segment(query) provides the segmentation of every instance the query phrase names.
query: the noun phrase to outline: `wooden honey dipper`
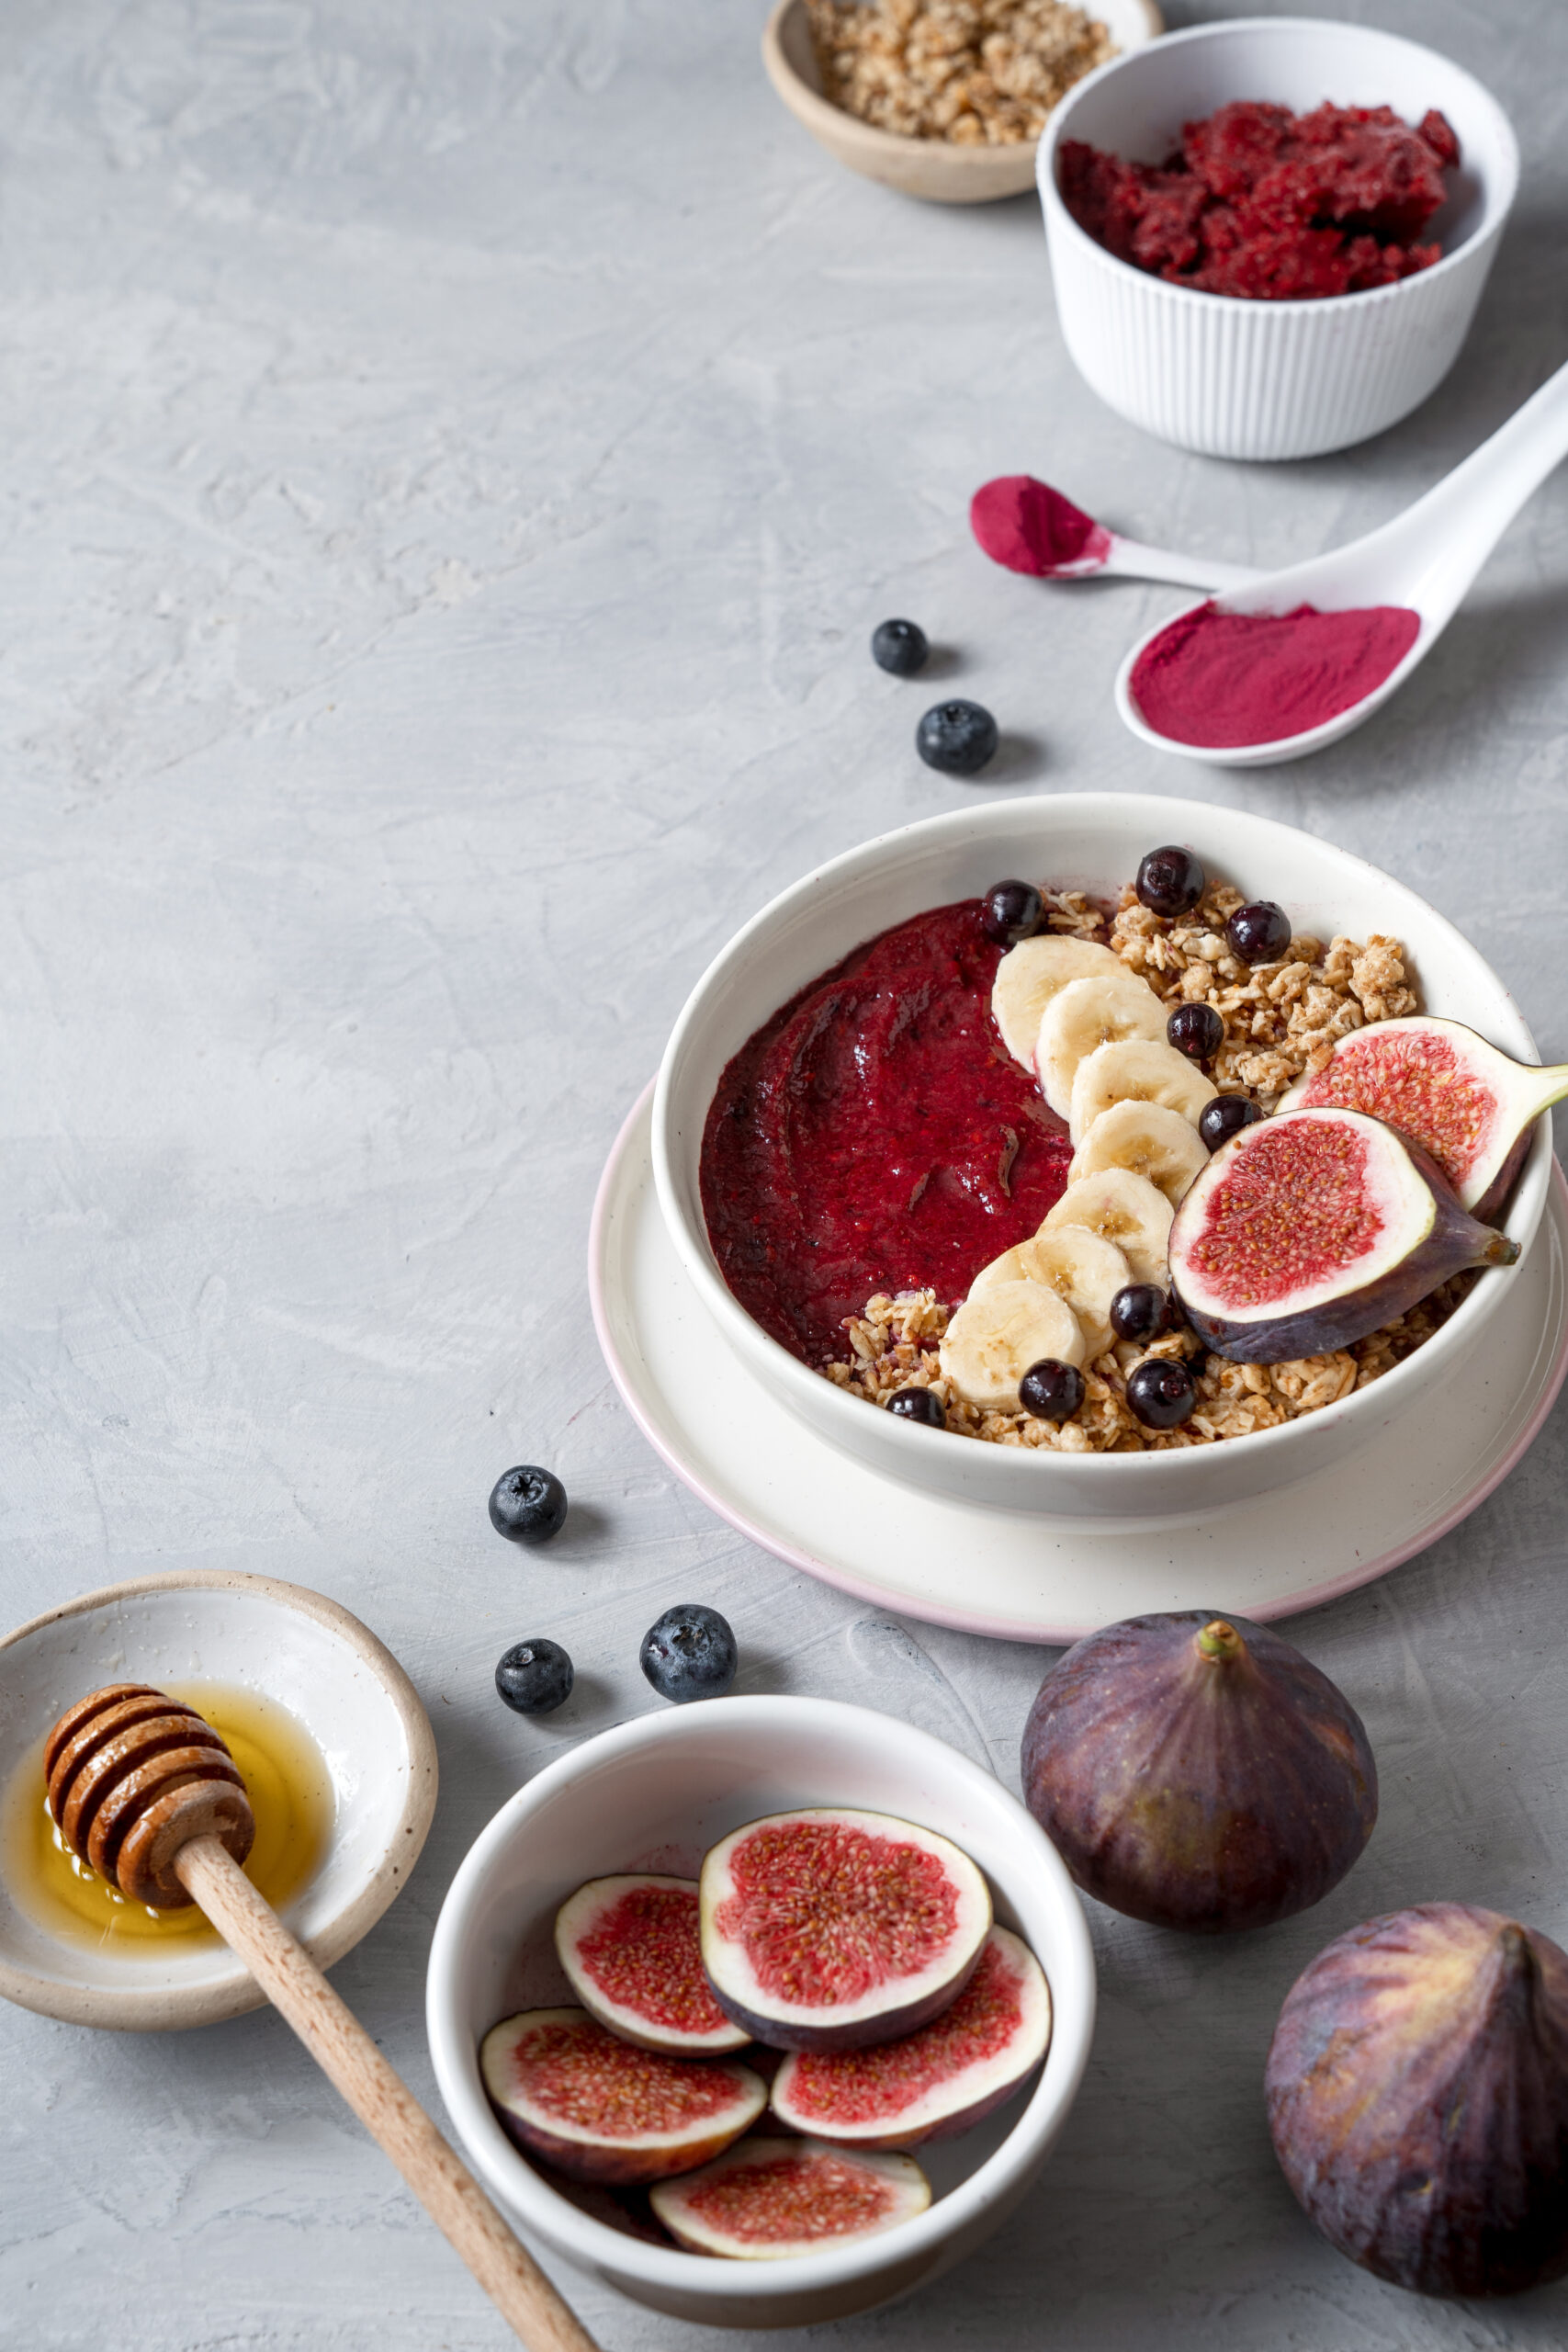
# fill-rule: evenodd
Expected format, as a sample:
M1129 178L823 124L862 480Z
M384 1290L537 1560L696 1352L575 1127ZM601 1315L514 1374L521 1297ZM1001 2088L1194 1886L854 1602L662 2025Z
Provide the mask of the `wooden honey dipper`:
M96 1690L60 1716L45 1742L44 1767L51 1812L68 1848L129 1900L164 1910L197 1903L396 2166L523 2343L534 2352L599 2352L596 2345L378 2048L241 1868L254 1841L254 1820L243 1782L225 1743L195 1710L146 1685L121 1681Z

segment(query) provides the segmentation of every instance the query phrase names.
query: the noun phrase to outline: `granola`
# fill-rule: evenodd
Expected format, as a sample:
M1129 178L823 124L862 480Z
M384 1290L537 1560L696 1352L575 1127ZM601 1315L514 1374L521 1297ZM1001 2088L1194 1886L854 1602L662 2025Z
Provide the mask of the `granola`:
M825 96L843 110L890 133L968 145L1007 145L1037 139L1049 113L1076 81L1118 52L1104 26L1062 0L807 0Z
M979 1410L961 1397L941 1371L938 1352L951 1309L930 1290L876 1295L844 1326L849 1354L823 1367L834 1384L881 1407L900 1388L931 1388L944 1405L948 1430L991 1442L1067 1452L1170 1450L1253 1434L1321 1409L1381 1377L1438 1330L1471 1290L1475 1273L1454 1276L1403 1317L1345 1351L1269 1365L1238 1363L1207 1352L1191 1330L1168 1334L1146 1348L1120 1341L1084 1368L1086 1396L1077 1413L1060 1424L1027 1414ZM1245 898L1229 885L1211 884L1196 910L1172 920L1150 912L1126 887L1113 910L1076 891L1043 891L1048 929L1105 943L1172 1008L1186 1001L1211 1003L1224 1022L1224 1038L1209 1069L1220 1092L1247 1094L1270 1111L1296 1080L1325 1064L1338 1037L1368 1023L1406 1016L1418 1009L1399 940L1374 933L1368 939L1293 937L1280 959L1248 967L1232 954L1224 935L1225 922ZM1200 1400L1190 1419L1167 1432L1145 1428L1126 1404L1126 1376L1146 1357L1183 1357L1194 1372Z

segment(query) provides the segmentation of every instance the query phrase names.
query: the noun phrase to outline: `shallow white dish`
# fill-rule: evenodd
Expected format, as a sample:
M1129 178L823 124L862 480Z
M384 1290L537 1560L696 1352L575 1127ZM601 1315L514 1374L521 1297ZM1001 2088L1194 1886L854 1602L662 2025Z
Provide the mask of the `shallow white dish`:
M254 1689L288 1710L313 1736L330 1770L335 1804L333 1828L321 1865L282 1915L320 1966L329 1967L366 1935L406 1883L429 1827L436 1795L436 1759L428 1717L393 1655L347 1610L306 1588L245 1573L189 1571L139 1579L96 1590L25 1623L0 1641L0 1789L68 1704L108 1680L210 1681ZM265 2005L265 1995L224 1944L100 1951L56 1939L34 1923L0 1880L0 1996L67 2022L128 2030L164 2030L213 2023Z
M638 1718L586 1742L542 1770L495 1815L464 1859L438 1918L427 1978L427 2025L438 2086L470 2163L503 2207L558 2252L651 2308L705 2324L753 2327L801 2326L873 2308L936 2277L989 2236L1029 2188L1068 2114L1087 2064L1096 2011L1093 1956L1082 1908L1063 1862L1019 1802L990 1775L931 1735L871 1710L806 1697L746 1697L698 1702ZM522 2007L565 1998L548 1940L556 1908L586 1877L647 1866L694 1877L703 1851L730 1829L769 1812L812 1803L889 1812L946 1835L978 1863L991 1883L998 1917L1022 1936L1044 1966L1054 2001L1052 2043L1034 2087L964 2137L919 2152L934 2190L931 2210L877 2239L786 2261L724 2261L647 2242L608 2225L567 2199L525 2160L498 2123L480 2086L477 2044L492 2023Z
M672 1247L654 1193L650 1153L651 1087L629 1115L601 1180L590 1246L590 1287L601 1348L629 1411L663 1461L713 1510L778 1557L836 1588L908 1616L995 1637L1064 1644L1130 1613L1190 1607L1230 1610L1264 1623L1308 1609L1382 1576L1459 1524L1516 1465L1540 1429L1568 1372L1568 1187L1557 1170L1544 1217L1505 1306L1489 1325L1464 1377L1341 1465L1333 1479L1151 1529L991 1512L918 1491L860 1464L812 1431L721 1343Z
M1486 1323L1502 1306L1514 1272L1486 1272L1443 1329L1374 1385L1290 1424L1219 1445L1132 1453L1075 1454L964 1442L869 1408L797 1360L754 1322L725 1283L709 1243L700 1199L699 1159L705 1117L728 1060L775 1010L862 943L916 912L980 893L1002 876L1018 876L1113 896L1153 846L1177 840L1195 849L1212 876L1282 904L1296 933L1403 938L1425 1011L1465 1022L1519 1059L1538 1059L1529 1031L1503 983L1455 928L1403 884L1322 840L1244 810L1129 794L1081 794L985 804L897 830L836 858L781 894L739 932L697 983L673 1029L656 1084L651 1136L655 1183L677 1255L728 1348L780 1401L874 1470L954 1500L1056 1517L1171 1523L1332 1472L1378 1431L1416 1407L1427 1412L1438 1389L1466 1365ZM1525 1250L1540 1221L1551 1169L1550 1122L1543 1114L1504 1224Z
M1456 359L1489 273L1518 181L1518 148L1506 114L1479 81L1435 51L1372 27L1314 18L1267 17L1203 23L1100 67L1067 93L1038 143L1037 172L1059 319L1070 355L1093 390L1131 422L1177 446L1232 458L1293 459L1352 445L1389 427L1434 391ZM1075 222L1058 193L1056 159L1063 139L1079 140L1134 161L1161 163L1178 141L1181 125L1235 99L1261 99L1306 112L1320 104L1389 106L1413 124L1435 106L1451 121L1462 151L1451 194L1431 226L1444 255L1429 268L1393 285L1318 300L1272 301L1216 295L1162 280L1111 255Z

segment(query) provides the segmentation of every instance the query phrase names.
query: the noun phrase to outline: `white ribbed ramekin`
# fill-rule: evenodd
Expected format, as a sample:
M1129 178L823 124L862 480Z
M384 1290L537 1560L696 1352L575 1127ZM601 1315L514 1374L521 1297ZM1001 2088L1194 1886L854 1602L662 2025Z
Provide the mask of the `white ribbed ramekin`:
M1385 430L1434 391L1456 358L1484 285L1518 180L1518 153L1509 122L1491 94L1466 71L1421 45L1368 27L1307 18L1220 21L1175 34L1112 61L1077 85L1054 115L1038 150L1037 169L1059 316L1069 353L1089 385L1117 412L1159 438L1205 454L1248 459L1292 459L1347 447ZM1435 106L1448 118L1461 142L1454 190L1430 231L1445 250L1434 266L1388 288L1311 301L1244 300L1168 283L1111 255L1071 219L1057 189L1056 156L1063 139L1075 139L1140 162L1161 162L1178 146L1181 126L1234 99L1260 99L1305 112L1322 103L1390 107L1413 124Z

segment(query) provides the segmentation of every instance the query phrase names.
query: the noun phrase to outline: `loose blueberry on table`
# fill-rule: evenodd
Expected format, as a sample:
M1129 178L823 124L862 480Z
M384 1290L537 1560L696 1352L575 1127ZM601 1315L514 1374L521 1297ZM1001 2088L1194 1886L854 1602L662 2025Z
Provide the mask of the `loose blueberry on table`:
M981 923L987 936L996 944L1007 949L1035 934L1041 924L1044 902L1038 888L1017 878L1004 880L992 887L982 902Z
M564 1647L551 1639L540 1637L513 1644L502 1656L495 1669L495 1685L500 1697L513 1711L529 1716L549 1713L562 1705L570 1694L575 1678L572 1661Z
M1202 898L1207 879L1203 865L1191 851L1181 845L1168 844L1148 853L1140 863L1134 888L1139 902L1155 913L1169 920L1193 910Z
M1167 1038L1170 1046L1194 1062L1204 1063L1211 1059L1224 1043L1225 1023L1213 1005L1202 1001L1180 1005L1169 1015L1167 1025Z
M1248 1097L1237 1095L1220 1095L1205 1105L1199 1117L1198 1127L1201 1139L1212 1154L1235 1135L1266 1116L1260 1105Z
M1249 967L1277 960L1283 956L1289 945L1292 930L1283 909L1276 902L1261 900L1242 906L1230 916L1225 927L1226 941L1238 959Z
M517 1465L505 1472L493 1488L489 1502L489 1515L495 1531L509 1541L531 1546L544 1543L558 1533L567 1515L568 1498L563 1484L552 1473L535 1465Z
M638 1658L645 1676L659 1694L677 1704L720 1695L732 1684L738 1667L738 1646L731 1628L721 1613L703 1604L679 1604L665 1611L644 1636Z
M917 729L916 748L926 765L943 773L970 777L987 765L998 749L999 736L996 719L984 707L966 699L953 699L935 706L923 715Z
M1171 1430L1189 1418L1197 1403L1197 1387L1186 1364L1176 1359L1146 1358L1129 1374L1125 1386L1128 1407L1145 1427L1161 1430Z
M886 673L901 677L913 677L923 668L929 656L929 644L924 633L917 624L903 618L893 618L881 623L874 633L871 643L874 659Z

